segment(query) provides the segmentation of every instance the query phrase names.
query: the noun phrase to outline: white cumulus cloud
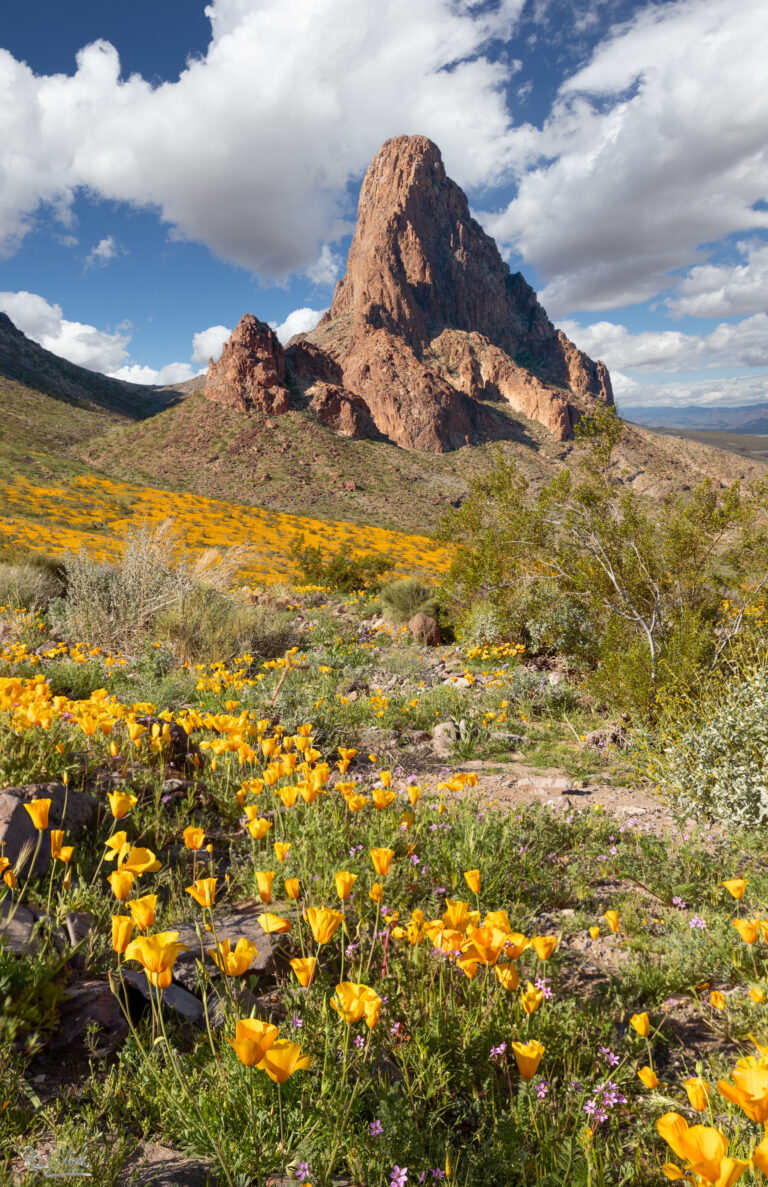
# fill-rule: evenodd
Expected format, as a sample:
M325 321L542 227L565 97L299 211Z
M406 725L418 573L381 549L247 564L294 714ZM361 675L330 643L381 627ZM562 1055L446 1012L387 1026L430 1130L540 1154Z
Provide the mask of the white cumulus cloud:
M559 325L578 347L592 357L604 360L612 373L629 371L674 373L712 368L730 369L768 366L768 314L760 313L735 323L722 322L706 335L686 334L676 330L662 330L631 332L624 324L602 321L585 327L573 320L562 320Z
M131 360L129 350L133 326L126 322L111 330L102 330L91 325L66 319L59 305L51 303L39 294L20 291L16 292L0 292L0 310L8 315L17 327L31 339L56 355L86 368L134 383L163 385L181 382L200 374L202 369L207 369L208 356L219 352L223 343L230 336L230 330L222 326L213 326L192 335L190 362L177 361L155 368Z
M672 0L648 5L596 47L589 64L565 81L544 128L518 141L520 182L517 195L504 211L483 217L487 229L536 268L545 285L540 297L555 317L574 309L601 310L646 301L675 283L669 272L704 263L703 245L734 233L768 227L768 212L757 204L766 197L768 169L768 88L754 84L764 71L764 48L768 35L768 6L737 0Z
M174 362L157 369L152 368L144 365L134 364L127 365L109 373L111 377L138 384L155 385L168 385L178 383L194 377L196 370L187 363Z
M285 344L296 334L308 332L314 329L326 310L314 310L308 307L302 307L291 312L281 324L274 322L269 323L274 330L281 343Z
M125 249L115 240L114 236L109 236L102 239L91 249L86 258L85 265L86 269L90 267L103 267L120 254L123 254Z
M381 0L375 5L346 0L212 0L207 9L213 37L204 56L190 61L178 80L154 85L137 75L122 79L117 49L101 40L79 51L74 75L41 76L0 49L0 242L11 252L32 224L39 205L45 202L66 222L74 196L81 187L102 198L158 210L175 236L202 242L219 256L272 279L316 267L319 252L346 230L350 216L348 183L360 174L383 139L404 132L424 132L442 146L450 172L468 186L500 178L511 158L510 121L503 88L510 70L485 52L495 38L509 38L525 0L418 0Z
M194 334L192 342L192 351L191 362L207 368L209 358L218 359L224 344L231 335L232 330L221 325L215 325Z
M732 265L700 265L692 269L682 280L674 296L666 302L673 315L687 314L699 317L724 317L758 312L768 308L768 242L745 242L737 244L737 249L745 262Z
M40 295L24 291L14 292L0 292L0 309L7 314L18 328L46 349L80 366L107 373L118 368L128 359L129 332L99 330L93 326L64 318L61 307L50 303Z

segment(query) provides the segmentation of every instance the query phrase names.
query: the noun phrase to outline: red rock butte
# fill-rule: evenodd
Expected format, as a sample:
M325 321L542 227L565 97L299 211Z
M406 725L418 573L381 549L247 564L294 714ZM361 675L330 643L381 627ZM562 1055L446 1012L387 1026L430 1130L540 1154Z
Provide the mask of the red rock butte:
M348 436L380 435L405 448L443 452L471 443L510 435L510 419L499 407L541 423L560 441L569 437L581 416L592 413L596 401L613 402L610 378L604 363L592 361L551 324L533 289L503 261L494 242L471 216L465 194L446 174L438 147L424 136L400 136L385 142L368 169L361 190L356 228L343 279L338 282L331 307L312 332L294 337L284 352L269 327L246 314L216 363L210 364L205 394L234 408L255 408L274 415L287 409L289 386L311 400L310 407L323 423Z

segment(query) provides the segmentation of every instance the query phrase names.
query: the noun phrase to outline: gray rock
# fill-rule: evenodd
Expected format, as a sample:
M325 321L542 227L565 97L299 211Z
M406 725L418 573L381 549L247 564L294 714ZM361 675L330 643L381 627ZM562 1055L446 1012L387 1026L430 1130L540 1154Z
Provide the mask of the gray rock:
M35 874L44 873L50 862L50 828L65 828L65 843L75 840L95 819L98 803L94 796L70 789L68 794L64 784L55 782L22 785L4 789L0 794L0 850L15 864L23 848L31 844L33 849L37 842L38 833L24 804L37 799L50 799L49 826L43 835L40 851L35 863ZM66 820L63 816L66 797Z
M228 1024L227 1018L221 994L216 986L211 986L208 992L208 1015L212 1027L219 1028ZM235 997L238 1007L238 1016L243 1017L250 1016L252 1009L258 1005L258 999L246 985L239 984L236 979L233 986Z
M272 936L264 932L257 920L265 907L253 905L241 911L218 917L214 914L214 923L218 942L230 939L233 949L238 939L242 937L252 942L256 948L256 956L249 972L268 977L275 973L275 948ZM202 959L201 946L193 924L179 924L170 929L179 931L178 942L189 945L190 951L179 955L173 967L173 979L191 991L198 987L198 974L197 965ZM205 967L210 977L220 977L220 971L214 961L206 954ZM215 947L212 933L206 933L204 943L206 951Z
M199 1159L188 1157L173 1149L142 1141L132 1156L124 1163L117 1180L117 1187L217 1187L226 1180L207 1163Z
M459 727L453 720L438 723L433 727L431 735L432 739L432 747L437 758L448 758L452 756L455 745L459 738Z
M54 1049L62 1048L78 1038L82 1038L93 1023L99 1027L100 1047L96 1049L98 1054L106 1054L128 1034L128 1025L119 1002L111 990L107 982L92 980L77 983L68 988L60 1005L58 1030L52 1044Z
M36 932L38 916L22 904L16 910L9 922L7 922L12 908L11 898L6 898L0 905L0 944L6 946L17 956L38 952L40 945Z
M205 1016L202 1003L199 999L182 987L173 983L161 992L163 1005L173 1010L188 1021L200 1026L204 1025ZM150 986L146 975L143 971L137 972L130 969L123 969L124 980L135 989L147 1000L151 1000L151 993L155 992Z
M89 912L71 912L65 917L65 922L70 943L73 948L86 938L92 929L94 924L94 918Z

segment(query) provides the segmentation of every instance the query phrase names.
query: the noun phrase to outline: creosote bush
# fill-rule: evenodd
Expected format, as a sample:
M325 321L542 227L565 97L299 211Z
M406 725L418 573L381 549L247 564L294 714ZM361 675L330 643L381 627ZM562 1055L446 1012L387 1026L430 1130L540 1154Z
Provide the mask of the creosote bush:
M319 548L297 540L290 549L290 556L302 584L317 585L348 593L358 590L377 591L381 586L381 576L393 567L393 559L381 553L353 555L343 549L329 556Z
M438 540L455 546L454 559L439 596L469 638L498 621L501 639L524 643L534 651L565 651L580 661L586 685L608 704L653 718L660 692L669 681L695 683L703 670L716 666L738 635L755 629L750 603L766 582L768 482L755 483L745 492L738 482L721 492L708 479L692 490L668 496L659 509L624 485L615 454L624 429L613 408L604 407L576 429L582 460L576 473L565 469L536 491L514 461L499 455L494 471L470 483L470 494L460 509L446 513Z

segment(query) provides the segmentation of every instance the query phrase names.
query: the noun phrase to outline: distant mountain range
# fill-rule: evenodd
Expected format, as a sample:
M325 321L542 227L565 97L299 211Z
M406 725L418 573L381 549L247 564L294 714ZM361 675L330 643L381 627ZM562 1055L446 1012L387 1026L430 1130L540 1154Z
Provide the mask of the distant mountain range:
M645 406L633 406L626 409L623 414L626 420L636 424L659 427L714 431L755 435L768 435L768 404L733 407L717 407L702 405L691 405L679 407Z

